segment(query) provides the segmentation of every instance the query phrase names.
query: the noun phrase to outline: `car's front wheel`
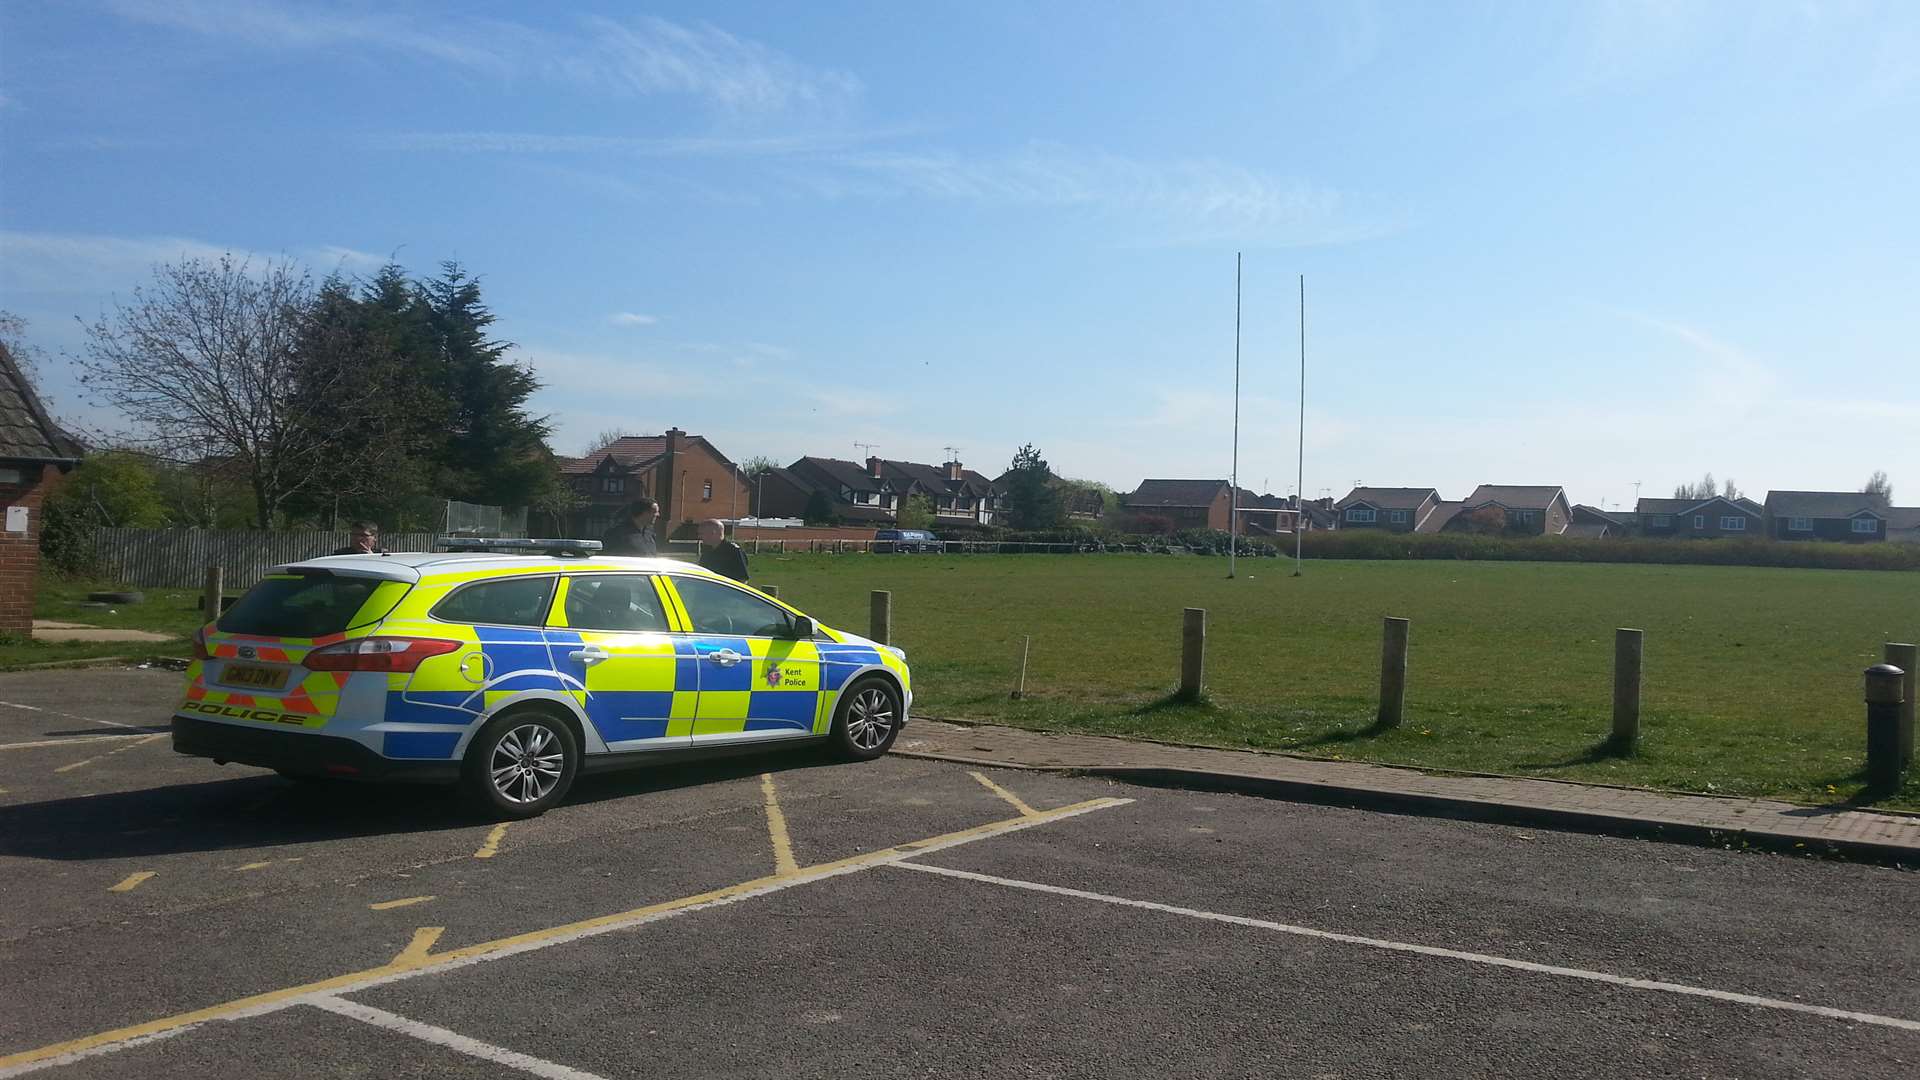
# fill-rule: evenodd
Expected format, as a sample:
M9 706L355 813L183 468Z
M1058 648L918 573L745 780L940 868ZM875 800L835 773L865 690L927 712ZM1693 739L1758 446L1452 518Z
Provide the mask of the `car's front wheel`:
M580 749L569 725L546 711L520 710L493 717L474 738L464 759L462 781L469 798L482 810L496 817L519 819L537 817L562 801L579 771Z
M900 693L890 681L875 675L855 682L842 692L836 712L831 738L834 749L842 757L852 760L872 760L886 753L894 741L904 720L904 709Z

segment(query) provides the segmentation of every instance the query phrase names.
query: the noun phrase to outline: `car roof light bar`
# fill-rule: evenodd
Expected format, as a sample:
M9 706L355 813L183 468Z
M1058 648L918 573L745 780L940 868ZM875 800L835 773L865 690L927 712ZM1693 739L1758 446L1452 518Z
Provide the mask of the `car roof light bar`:
M440 536L435 545L449 552L484 552L506 554L544 555L555 557L586 557L599 552L603 546L600 541L568 538L507 538Z

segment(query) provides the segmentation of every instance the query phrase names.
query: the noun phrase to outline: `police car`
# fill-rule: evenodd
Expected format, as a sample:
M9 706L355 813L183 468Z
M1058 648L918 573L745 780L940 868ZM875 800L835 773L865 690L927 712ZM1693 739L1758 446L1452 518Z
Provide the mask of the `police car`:
M521 541L525 553L455 552L331 556L278 567L197 635L185 693L172 720L173 746L179 753L272 768L291 778L401 779L456 782L484 809L504 818L533 818L560 802L579 773L776 746L827 746L846 759L868 760L886 753L907 718L912 684L903 651L822 625L788 604L686 562L598 556L598 543Z

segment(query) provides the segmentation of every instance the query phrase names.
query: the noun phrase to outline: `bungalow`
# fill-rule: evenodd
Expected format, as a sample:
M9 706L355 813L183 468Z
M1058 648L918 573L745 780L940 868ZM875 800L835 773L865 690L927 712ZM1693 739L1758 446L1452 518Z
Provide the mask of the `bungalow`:
M1570 523L1562 535L1577 538L1609 538L1627 536L1629 531L1625 523L1618 517L1591 506L1580 504L1572 507Z
M1434 488L1388 488L1356 487L1335 505L1341 528L1372 528L1404 533L1416 531L1442 502Z
M1764 505L1767 536L1783 540L1822 540L1856 542L1880 542L1888 539L1889 508L1879 504L1868 494L1857 492L1770 491Z
M1706 499L1642 499L1635 505L1641 535L1646 537L1699 539L1761 537L1765 536L1765 509L1751 500L1739 497L1714 496Z
M1482 511L1497 511L1504 524L1504 531L1517 534L1540 535L1561 535L1572 521L1571 505L1560 486L1480 485L1464 500L1446 525L1449 530L1460 531L1471 527L1470 523L1484 520L1489 516Z

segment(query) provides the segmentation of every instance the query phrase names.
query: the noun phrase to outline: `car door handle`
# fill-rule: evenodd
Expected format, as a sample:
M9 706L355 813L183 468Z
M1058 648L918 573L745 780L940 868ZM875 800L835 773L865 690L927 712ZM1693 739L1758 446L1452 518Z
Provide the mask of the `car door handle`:
M745 658L730 647L707 654L714 663L724 667L730 667L738 663Z
M573 661L589 665L601 662L610 658L609 653L602 647L595 645L590 645L568 653L568 658Z

